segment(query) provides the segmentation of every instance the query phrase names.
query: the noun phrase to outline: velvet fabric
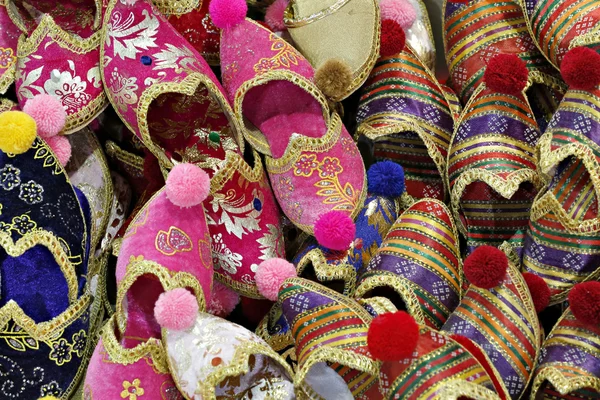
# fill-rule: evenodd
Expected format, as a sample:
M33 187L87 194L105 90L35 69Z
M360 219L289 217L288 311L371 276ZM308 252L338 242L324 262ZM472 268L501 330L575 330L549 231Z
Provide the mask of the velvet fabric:
M17 59L16 54L17 45L20 34L19 30L10 19L4 2L0 7L0 25L2 29L0 33L0 94L4 94L8 88L14 81Z

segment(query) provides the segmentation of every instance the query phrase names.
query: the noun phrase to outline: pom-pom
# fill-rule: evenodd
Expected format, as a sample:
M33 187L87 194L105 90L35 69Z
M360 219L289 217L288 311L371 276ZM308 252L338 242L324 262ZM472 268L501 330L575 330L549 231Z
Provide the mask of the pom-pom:
M335 99L342 97L352 82L353 75L350 66L344 61L337 59L328 60L316 71L314 79L316 85L324 94L330 98Z
M45 139L49 137L57 135L65 126L67 114L60 100L53 96L46 94L40 94L28 100L23 108L23 111L31 116L36 121L37 127L37 132L39 136Z
M508 260L506 255L502 251L495 247L491 246L480 246L471 253L464 261L464 273L467 279L473 284L478 287L486 289L490 289L498 285L504 278L506 274L508 266Z
M0 114L0 150L5 153L21 154L30 149L37 135L36 130L36 123L34 119L26 113L18 111L7 111Z
M401 196L405 190L405 180L403 168L398 164L392 161L382 161L374 164L370 167L367 173L368 191L374 195L395 198Z
M154 313L156 319L161 327L177 331L186 330L193 326L198 313L199 307L195 296L186 289L182 288L178 288L162 293L159 297L155 304Z
M545 309L549 305L551 294L550 290L547 284L544 279L534 274L526 272L527 273L523 273L523 277L529 289L537 314Z
M593 281L576 284L569 293L568 298L571 311L578 321L584 324L596 325L600 324L600 282Z
M72 153L72 149L71 145L69 141L66 137L62 136L53 136L45 139L48 145L52 150L63 167L67 165L71 157Z
M511 54L498 54L489 61L484 74L484 81L488 88L496 92L517 96L521 94L527 85L528 79L528 70L525 64L517 55Z
M339 211L330 211L320 216L314 226L314 235L320 245L331 250L344 251L350 247L355 238L356 232L356 227L353 221L346 213Z
M387 19L382 21L381 35L380 54L383 57L390 57L402 52L405 46L405 33L401 26L395 20Z
M419 327L412 316L402 310L397 312L381 314L372 320L368 330L367 343L369 351L373 358L383 361L398 361L410 357L416 348L419 337Z
M217 27L221 29L231 28L241 23L245 19L248 9L245 0L211 0L209 7L209 13L213 23Z
M408 0L380 0L381 20L392 20L398 23L402 29L409 29L417 19L417 12L412 3Z
M214 281L212 290L211 301L208 307L208 312L214 315L224 318L228 316L236 307L240 301L239 295L234 291L222 283Z
M573 89L592 90L596 88L600 83L600 54L593 50L587 47L575 47L566 53L561 63L561 74L565 82Z
M201 168L195 165L187 163L183 163L175 166L168 175L166 182L166 193L169 200L174 204L180 207L186 208L196 206L205 200L210 191L210 178Z
M265 16L265 21L268 26L272 31L277 32L285 31L286 27L284 23L284 13L288 5L288 0L277 0L269 6L266 11Z
M46 396L41 397L37 400L60 400L56 397L51 395L48 395Z
M277 302L279 290L284 281L289 278L296 277L297 275L294 265L284 259L278 258L273 258L261 262L255 274L255 279L258 290L266 299Z

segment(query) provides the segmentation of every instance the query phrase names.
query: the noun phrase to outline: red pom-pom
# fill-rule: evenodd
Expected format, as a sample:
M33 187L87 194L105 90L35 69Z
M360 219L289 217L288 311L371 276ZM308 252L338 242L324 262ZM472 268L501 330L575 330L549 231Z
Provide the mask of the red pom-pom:
M576 284L570 291L568 297L570 307L573 314L581 323L585 324L596 325L600 324L600 282L593 281Z
M210 304L207 311L212 314L223 318L227 317L236 307L240 301L240 297L236 292L225 285L217 281L214 281L212 291Z
M160 326L172 330L186 330L193 326L198 313L199 307L195 296L186 289L182 288L179 288L162 293L159 297L155 304L154 313L156 319Z
M402 52L405 46L405 33L399 23L391 19L387 19L382 21L381 33L380 54L383 57L390 57Z
M258 290L264 297L272 301L277 301L280 287L286 279L297 276L296 270L293 264L284 259L278 258L273 258L262 262L261 262L255 274L255 279Z
M467 279L473 284L478 287L486 289L490 289L496 286L502 281L506 274L508 266L508 260L505 254L497 248L492 246L480 246L471 253L464 261L464 273Z
M490 364L489 359L485 355L481 349L470 339L464 336L455 334L450 337L464 347L483 367L491 379L494 386L497 392L503 400L505 399L503 386L498 379L496 374L494 373L495 369Z
M600 83L600 54L590 48L584 47L577 47L568 51L563 58L561 65L561 74L565 82L573 89L592 90L596 88Z
M405 359L411 356L416 348L419 337L419 327L414 318L404 311L400 311L392 313L385 313L374 318L369 327L367 341L369 351L374 358L383 361L397 361Z
M511 54L498 54L489 61L484 74L484 81L488 88L496 92L517 96L521 94L527 85L528 79L528 70L525 64L517 55Z
M186 208L196 206L205 200L210 191L210 178L201 168L193 164L183 163L175 166L168 175L166 182L166 190L167 198L174 204L180 207Z
M245 19L248 9L245 0L211 0L209 7L209 13L213 23L217 28L224 29L233 27L241 23Z
M343 251L348 250L355 238L356 230L356 226L350 217L345 213L338 211L331 211L322 215L316 222L314 226L314 234L317 240L320 245L331 250Z
M547 284L544 279L534 274L526 272L522 274L529 289L537 313L543 311L548 305L550 301L551 293L549 288Z

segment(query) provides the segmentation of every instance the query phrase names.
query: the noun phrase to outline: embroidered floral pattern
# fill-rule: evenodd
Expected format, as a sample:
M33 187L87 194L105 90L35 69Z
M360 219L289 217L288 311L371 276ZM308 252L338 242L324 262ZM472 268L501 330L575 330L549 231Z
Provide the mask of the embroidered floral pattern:
M53 396L58 397L62 394L62 390L60 389L59 384L55 381L53 381L49 383L42 386L40 392L41 397L45 396Z
M14 62L16 58L12 49L10 48L6 48L0 47L0 69L6 69L11 66Z
M55 361L58 366L62 366L62 365L71 361L72 357L72 346L68 343L66 339L61 338L57 341L52 344L52 350L49 355L49 358L54 361Z
M50 78L44 84L44 90L49 94L58 98L62 103L67 114L75 113L86 106L92 98L90 94L86 92L87 86L87 82L83 80L76 74L74 61L68 60L71 71L60 71L57 69L51 71Z
M135 59L137 54L141 50L148 50L151 48L157 47L156 42L156 36L158 32L159 22L155 15L151 15L146 9L142 12L144 19L135 25L135 14L129 11L128 16L116 11L111 17L110 21L107 25L106 44L109 45L112 38L113 40L114 54L122 59Z
M317 156L314 154L307 155L303 154L294 165L294 175L301 176L310 177L315 169L317 169L318 165L319 165L316 159Z
M357 151L357 147L354 141L350 138L346 137L342 137L340 141L342 146L342 149L345 153L353 155L357 155L360 153Z
M283 68L291 68L292 65L298 65L298 60L296 56L295 51L291 45L274 34L270 34L270 40L273 42L271 48L276 54L269 58L261 58L254 67L255 72L259 74L265 73L271 70Z
M277 190L280 195L281 198L285 200L289 198L293 192L294 190L294 186L290 177L284 176L280 176L277 183Z
M207 214L209 225L219 225L224 224L227 233L232 234L240 239L245 235L260 230L260 217L263 209L257 210L254 205L255 201L261 204L265 201L263 195L258 189L254 189L251 196L247 196L242 192L241 194L233 188L224 193L215 193L210 203L213 212ZM217 221L214 217L219 211L221 211Z
M132 381L134 382L125 381L124 380L122 384L124 389L120 395L122 399L132 400L136 400L140 397L144 395L144 390L141 386L141 381L137 378Z
M5 223L4 221L0 221L0 232L2 232L10 234L12 227L12 225L10 224Z
M119 73L116 67L111 73L108 79L109 94L112 96L113 103L118 110L122 112L126 112L128 105L137 103L138 99L136 92L138 90L137 79L136 77L126 77Z
M340 166L339 159L330 157L325 157L322 163L319 164L318 169L320 172L320 177L324 179L329 178L334 178L343 171L343 168Z
M14 217L12 220L12 229L16 230L19 234L24 235L28 232L36 228L37 224L29 217L30 216L25 214L23 215Z
M6 164L0 171L0 186L5 190L9 191L20 185L21 181L20 180L20 170L16 168L10 164Z
M215 271L222 269L231 274L236 274L239 267L241 267L243 257L239 254L232 252L223 241L221 233L213 235L211 248L212 252L213 264Z
M43 195L42 195L44 191L43 187L31 179L30 181L21 185L20 188L19 198L24 201L28 204L31 205L39 203L43 201Z
M87 342L87 338L86 333L84 330L80 330L78 333L74 334L72 338L73 342L72 347L72 351L77 354L78 357L82 357L86 347Z

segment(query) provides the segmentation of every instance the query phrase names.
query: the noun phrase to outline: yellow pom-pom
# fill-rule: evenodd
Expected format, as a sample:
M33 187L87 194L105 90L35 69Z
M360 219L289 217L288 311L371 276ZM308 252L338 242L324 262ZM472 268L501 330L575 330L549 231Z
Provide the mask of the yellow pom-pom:
M25 152L30 149L37 135L37 130L35 121L32 117L25 113L20 111L7 111L0 114L0 150L5 153L20 154Z
M45 396L38 399L39 400L60 400L57 397L50 395L46 396Z

